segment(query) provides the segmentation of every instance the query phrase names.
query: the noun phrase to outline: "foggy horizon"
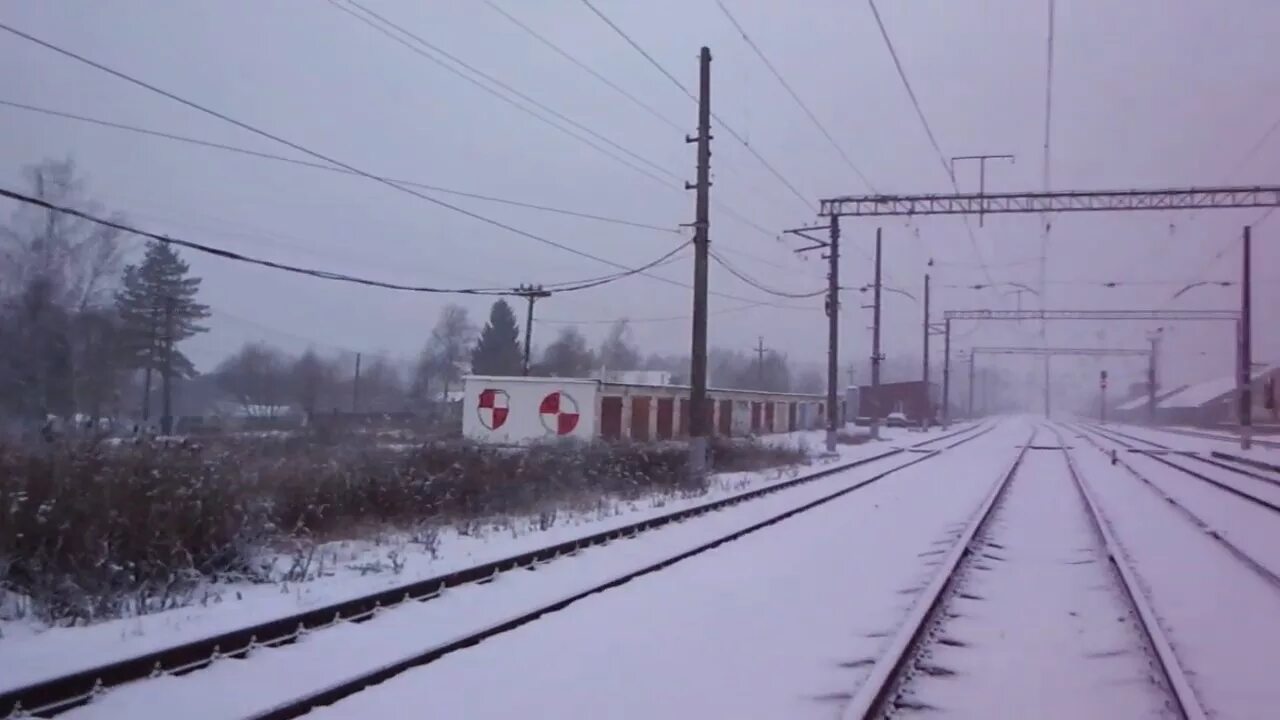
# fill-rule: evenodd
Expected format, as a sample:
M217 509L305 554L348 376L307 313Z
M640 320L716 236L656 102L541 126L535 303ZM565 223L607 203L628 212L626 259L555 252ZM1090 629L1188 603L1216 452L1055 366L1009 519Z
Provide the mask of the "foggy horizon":
M15 4L3 16L7 24L374 174L649 224L667 231L611 224L423 191L457 206L631 268L651 262L690 236L694 150L683 138L696 128L696 105L582 4L496 4L653 109L661 120L552 51L485 3L431 4L370 0L369 9L660 167L659 182L599 153L456 77L329 3L172 5L138 1L111 5ZM944 156L1008 152L1017 162L988 164L987 192L1056 189L1127 189L1274 183L1280 154L1280 82L1268 53L1280 6L1256 0L1231 13L1209 5L1066 3L1057 8L1049 164L1044 166L1046 8L1009 1L928 7L884 3L879 11ZM863 184L712 1L654 9L603 1L597 6L687 88L696 89L698 47L712 51L712 108L801 193L804 203L727 132L713 126L711 247L736 269L775 289L803 294L825 288L823 261L794 254L799 238L777 238L783 229L816 223L817 200L846 194L950 192L950 181L920 122L866 4L731 2L736 20L872 184ZM363 178L301 167L0 107L6 163L1 186L20 190L22 166L71 157L93 200L139 228L283 262L413 285L510 287L593 278L618 270L479 222ZM841 285L870 284L875 228L883 229L885 284L920 297L924 272L933 274L933 320L954 309L1237 309L1240 287L1201 286L1173 298L1188 283L1239 279L1241 227L1254 224L1254 361L1280 361L1280 335L1268 328L1265 310L1280 306L1276 219L1262 209L1064 214L1049 217L1046 284L1038 284L1042 220L1034 215L970 218L976 249L959 217L845 218ZM212 310L211 331L183 344L198 369L206 372L250 340L285 349L379 353L407 363L421 350L442 306L457 301L481 324L493 298L402 293L299 277L183 251ZM0 52L17 73L2 99L302 159L294 152L9 35ZM614 320L627 317L643 353L688 355L691 290L635 275L605 286L538 301L534 345L543 348L568 323L597 345ZM799 366L825 363L826 327L821 300L768 296L713 262L711 280L710 300L709 345L748 352L759 337ZM1042 342L1038 323L957 323L953 346L1032 345L1141 348L1157 323L1051 323ZM1234 333L1225 323L1179 324L1165 332L1160 381L1168 388L1234 372ZM883 349L893 366L920 362L921 307L905 296L884 294ZM870 341L869 293L842 292L840 365L866 382ZM1144 370L1140 360L1056 362L1082 377L1108 367L1117 378ZM691 284L693 263L688 250L652 273ZM1044 297L968 288L992 282L1036 286ZM956 167L959 190L977 192L977 165ZM1039 360L1019 358L992 362L1032 378ZM932 344L934 382L942 368L940 336ZM125 238L134 263L143 242ZM523 326L524 302L510 299Z

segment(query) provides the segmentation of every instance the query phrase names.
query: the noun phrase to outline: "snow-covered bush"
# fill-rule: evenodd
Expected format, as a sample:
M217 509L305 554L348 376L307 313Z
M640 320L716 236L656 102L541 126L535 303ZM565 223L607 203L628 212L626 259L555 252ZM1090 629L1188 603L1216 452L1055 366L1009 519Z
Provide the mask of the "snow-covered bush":
M269 579L259 563L265 552L290 554L296 559L289 575L295 583L313 577L312 543L318 539L351 538L393 527L420 535L424 546L435 546L439 527L452 526L460 534L504 518L525 517L543 531L555 524L558 511L591 512L641 498L692 496L706 492L705 480L686 473L686 451L678 444L641 445L559 442L515 450L478 445L461 440L432 442L406 451L371 442L321 444L294 437L211 440L202 445L151 443L109 445L93 442L0 446L0 590L27 599L32 614L48 623L77 623L118 616L148 613L193 602L204 584L222 579ZM716 441L712 453L717 470L751 470L803 461L804 452L743 441Z

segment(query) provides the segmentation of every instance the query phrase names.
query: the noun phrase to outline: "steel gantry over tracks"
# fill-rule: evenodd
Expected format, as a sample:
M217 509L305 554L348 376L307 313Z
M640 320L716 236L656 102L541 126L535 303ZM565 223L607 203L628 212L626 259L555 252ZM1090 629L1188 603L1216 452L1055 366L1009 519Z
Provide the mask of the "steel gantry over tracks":
M990 214L1046 214L1064 212L1162 211L1268 207L1280 207L1280 185L1259 186L1213 186L1140 190L1060 191L899 195L881 194L840 196L821 200L819 215L829 219L831 228L838 227L839 218L849 216L985 215ZM1250 265L1250 226L1244 226L1243 238L1242 300L1238 328L1237 370L1242 448L1249 448L1251 431L1250 373L1252 365ZM1045 361L1045 413L1049 413L1049 371L1047 355Z
M1018 192L1010 193L971 193L904 195L850 195L821 200L819 215L824 217L995 214L1110 211L1269 207L1280 206L1280 186L1257 186L1253 187L1216 187L1143 190Z
M1117 321L1127 320L1190 321L1228 321L1236 323L1238 340L1241 332L1240 324L1241 312L1234 310L1006 310L975 309L971 310L950 310L944 312L944 351L942 416L944 425L950 421L950 403L951 326L954 320L994 320L1011 321L1034 320ZM1037 354L1047 358L1053 355L1055 348L1029 348L1027 352ZM1154 408L1154 378L1149 383L1149 402ZM1148 355L1146 350L1136 351Z
M968 402L968 414L972 419L975 411L974 390L975 386L976 358L979 354L992 355L1012 355L1050 357L1057 356L1106 357L1147 357L1149 367L1149 375L1154 375L1154 348L1104 348L1011 346L980 346L969 348Z

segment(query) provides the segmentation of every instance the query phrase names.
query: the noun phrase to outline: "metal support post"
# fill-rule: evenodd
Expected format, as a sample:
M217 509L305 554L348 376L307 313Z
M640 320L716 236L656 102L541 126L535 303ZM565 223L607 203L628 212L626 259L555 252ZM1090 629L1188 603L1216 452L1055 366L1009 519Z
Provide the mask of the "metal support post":
M837 434L840 423L837 395L838 370L839 268L839 244L840 230L838 217L833 217L830 222L828 251L829 269L829 281L827 305L829 341L827 407L828 423L825 446L828 452L835 452L837 443Z
M930 395L929 340L931 332L930 327L930 276L927 272L924 277L924 293L923 346L923 370L922 379L924 384L925 402L925 411L922 420L923 429L928 430L931 423L933 411Z
M969 363L967 413L968 419L973 419L975 415L974 395L975 385L976 352L970 351L969 356Z
M1241 285L1242 289L1240 323L1240 345L1239 349L1240 361L1240 449L1248 450L1252 443L1252 394L1251 319L1251 226L1245 226L1243 233L1243 253Z
M880 435L881 416L884 409L881 404L880 381L882 356L880 343L881 333L881 315L882 277L881 273L882 255L881 228L877 228L876 234L875 253L873 321L873 337L871 363L871 379L872 395L876 401L873 407L870 423L870 432L872 439L879 439Z
M944 333L944 353L943 376L943 391L941 415L943 428L949 427L950 413L949 400L950 382L950 366L951 322L951 318L944 318L944 324L945 328Z

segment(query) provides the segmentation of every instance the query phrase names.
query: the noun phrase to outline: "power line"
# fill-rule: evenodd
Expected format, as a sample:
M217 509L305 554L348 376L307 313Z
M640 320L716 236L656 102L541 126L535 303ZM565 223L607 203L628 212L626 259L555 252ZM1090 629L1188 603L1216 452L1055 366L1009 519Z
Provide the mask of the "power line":
M669 183L665 180L623 158L613 154L604 148L476 80L425 51L411 44L384 27L333 0L329 0L330 4L392 40L508 104L553 127L622 164L663 184ZM606 138L562 114L469 65L426 41L422 38L359 4L352 2L354 6L399 32L497 86L571 125L579 128L591 135L650 166L671 178L680 179L675 174Z
M843 148L804 102L753 40L721 0L716 0L716 4L722 12L739 33L747 44L758 57L827 140L836 150L843 160L873 193L877 192L872 184L851 159Z
M762 164L765 168L797 198L811 210L817 211L812 202L797 190L795 186L770 163L739 133L713 110L710 114L718 124ZM590 10L658 70L691 100L697 104L697 97L624 31L604 14L589 0L581 0Z
M10 33L135 85L161 95L181 104L318 159L346 169L353 173L490 225L585 258L627 271L634 270L629 267L555 241L446 202L372 174L360 169L209 108L151 84L38 38L0 22L0 28ZM646 276L668 283L688 287L687 285L658 276L640 272Z
M488 6L553 51L621 95L646 112L674 129L683 132L683 127L659 112L570 53L534 30L528 25L512 15L491 0L484 0ZM731 217L765 236L776 239L776 233L771 232L738 212L731 207L713 199L711 204Z
M359 175L344 168L216 142L141 127L8 100L0 99L1 105L49 116L57 117L213 149L315 169L348 175ZM380 178L390 182L473 199L574 217L679 235L678 229L630 220L506 198L458 190L411 180L382 176Z
M881 35L885 43L900 79L941 165L954 191L959 194L959 189L954 175L925 115L898 55L895 47L879 12L874 0L867 0ZM966 215L964 222L967 233L981 268L989 284L994 284L985 258Z
M633 318L592 319L553 319L535 318L535 324L540 323L566 325L590 325L613 324L624 319L630 324L668 322L692 319L690 315ZM719 315L739 312L759 307L766 306L786 310L798 310L810 312L815 308L793 306L773 305L768 303L756 302L709 312L708 315Z
M396 283L289 264L259 258L201 243L162 235L76 209L50 202L0 187L0 196L23 203L84 219L99 225L166 244L177 246L230 260L321 279L362 285L379 288L420 293L507 296L515 294L511 288L446 288ZM652 268L674 256L691 243L686 241L656 260L638 268L608 276L561 284L555 291L568 292L593 288Z
M491 0L484 0L488 6L546 46L615 91L652 116L674 129L683 133L685 128L660 113L591 67L546 38L496 4Z
M711 258L734 276L751 286L767 294L792 299L802 299L815 297L828 293L826 288L806 293L796 293L777 290L769 287L752 277L735 268L717 253L713 250L708 252Z

